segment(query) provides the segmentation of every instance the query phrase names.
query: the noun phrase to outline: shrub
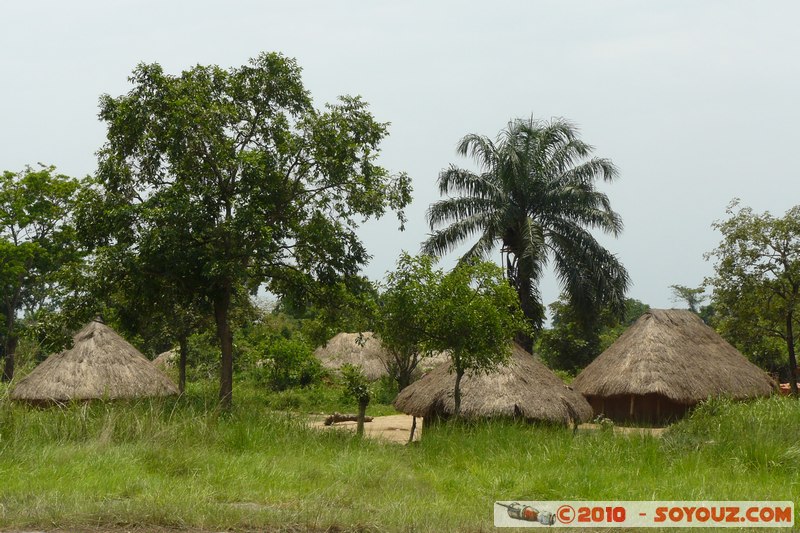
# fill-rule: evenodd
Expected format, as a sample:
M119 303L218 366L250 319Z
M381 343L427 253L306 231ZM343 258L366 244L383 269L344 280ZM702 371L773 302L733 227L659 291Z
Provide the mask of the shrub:
M322 374L322 366L313 354L311 348L303 341L297 338L287 338L280 336L270 340L266 345L262 368L259 374L265 378L268 385L275 390L284 390L291 387L306 386L318 381Z

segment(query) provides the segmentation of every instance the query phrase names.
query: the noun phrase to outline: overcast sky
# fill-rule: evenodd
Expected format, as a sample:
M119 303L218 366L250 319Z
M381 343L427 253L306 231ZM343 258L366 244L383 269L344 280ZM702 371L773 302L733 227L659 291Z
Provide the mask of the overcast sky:
M237 67L262 51L279 51L299 60L305 83L319 107L342 94L362 94L379 120L392 123L380 161L392 171L407 171L413 179L414 196L405 233L399 234L394 216L365 226L360 232L374 258L365 273L376 280L392 267L401 249L416 252L429 230L423 218L429 204L438 199L436 177L447 164L472 165L453 153L458 139L469 132L495 136L513 117L564 117L580 125L582 139L596 147L596 155L612 159L620 170L620 180L604 187L626 226L621 238L600 240L626 264L634 283L629 295L657 307L673 307L669 284L699 285L712 268L702 257L720 242L710 223L725 216L725 206L735 197L757 210L780 214L800 201L796 151L800 144L800 51L799 2L669 1L521 1L517 2L365 1L270 2L262 1L65 1L4 0L0 6L0 170L21 170L26 164L47 163L74 177L93 173L105 130L97 118L98 97L105 92L115 96L128 92L127 76L138 62L159 62L172 74L198 63ZM546 304L555 299L560 291L551 275L542 286Z

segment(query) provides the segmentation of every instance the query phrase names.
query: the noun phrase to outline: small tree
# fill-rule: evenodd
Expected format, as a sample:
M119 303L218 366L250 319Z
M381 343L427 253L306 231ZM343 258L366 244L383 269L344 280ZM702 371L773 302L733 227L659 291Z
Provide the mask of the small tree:
M427 349L449 353L456 377L454 389L454 416L460 416L461 394L460 384L465 373L490 372L510 358L512 340L517 333L529 331L529 326L523 313L515 290L503 277L503 269L489 262L470 262L461 264L447 274L438 273L434 278L430 301L422 311L422 318L426 325L424 345Z
M381 295L374 329L390 356L386 366L390 376L397 382L398 390L402 390L411 383L412 376L422 358L430 354L423 344L426 329L428 325L425 310L429 308L433 294L432 289L439 279L433 268L433 259L429 256L413 257L404 252L398 261L396 270L388 274L385 292Z
M713 227L722 233L723 239L719 246L705 257L716 259L714 277L707 281L714 287L713 299L716 317L722 328L740 337L751 337L755 334L779 339L785 344L789 366L788 370L792 394L797 396L797 361L795 348L800 332L800 206L793 207L781 218L775 218L770 213L756 214L748 207L739 208L738 200L734 200L727 208L728 220L714 222Z
M70 264L81 261L81 252L75 245L75 237L71 220L75 196L80 183L71 177L55 173L55 167L46 167L36 170L29 167L18 173L6 171L0 177L0 311L4 319L0 329L3 338L2 347L5 360L2 376L3 381L11 381L15 367L15 355L19 334L17 326L18 316L22 310L27 315L33 315L49 301L53 307L54 284L58 283L56 273Z
M624 316L607 307L589 319L576 311L570 303L567 295L562 294L560 298L549 306L552 316L552 326L542 331L537 340L537 351L549 367L574 373L587 365L618 338L627 328L648 310L649 306L635 299L626 298Z
M346 396L355 400L358 404L357 435L362 436L364 432L364 424L367 408L371 399L371 392L368 380L364 376L362 367L350 364L346 364L341 366L341 370Z
M677 284L669 286L673 293L673 302L686 302L689 310L696 314L700 314L700 305L707 297L704 293L705 287L701 286L696 288L692 288L682 285Z

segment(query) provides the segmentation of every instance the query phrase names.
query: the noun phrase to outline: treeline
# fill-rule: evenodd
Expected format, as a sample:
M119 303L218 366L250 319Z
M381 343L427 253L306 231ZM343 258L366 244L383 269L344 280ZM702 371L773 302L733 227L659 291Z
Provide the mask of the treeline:
M263 53L241 67L196 66L177 75L166 74L158 64L141 64L132 72L128 94L101 97L99 117L107 129L106 142L99 148L97 173L80 180L46 166L4 172L0 192L3 380L13 379L19 342L31 359L62 349L78 327L98 314L152 355L177 346L182 389L188 372L219 371L221 405L231 406L235 364L267 356L274 388L302 384L316 375L310 350L340 330L376 330L397 359L393 370L401 387L408 383L415 361L434 351L448 351L457 373L490 368L508 355L501 347L513 336L528 349L536 349L553 367L573 372L584 366L648 308L645 304L625 297L631 281L621 261L593 238L594 229L616 236L622 231L622 220L596 182L616 180L618 169L579 138L577 127L565 120L511 120L495 139L470 133L458 143L457 154L474 158L477 171L450 165L439 174L440 199L427 210L431 233L418 256L401 256L396 271L377 284L359 274L370 256L356 232L361 222L393 210L402 231L412 190L409 176L378 165L381 143L388 134L388 124L378 121L361 98L344 96L320 109L313 105L296 61L276 53ZM800 207L780 219L731 206L729 220L716 223L724 242L709 255L716 260L708 319L742 351L768 367L793 367L800 285ZM551 306L552 328L544 328L546 310L538 288L546 268L554 269L564 294ZM448 273L436 268L433 258L469 244L457 268ZM253 304L254 295L267 293L277 298L270 310ZM499 246L503 255L502 268L484 262Z

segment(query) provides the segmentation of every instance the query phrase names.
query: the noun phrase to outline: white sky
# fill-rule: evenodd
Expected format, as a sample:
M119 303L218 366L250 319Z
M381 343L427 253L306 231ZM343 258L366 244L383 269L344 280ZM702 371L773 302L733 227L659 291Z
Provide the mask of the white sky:
M503 1L497 2L435 1L176 1L110 0L72 1L4 0L0 6L0 170L17 170L40 161L76 177L92 173L105 130L97 118L97 101L102 92L116 96L128 91L127 77L138 62L159 62L172 74L197 63L236 67L262 51L279 51L296 58L304 71L304 82L319 107L341 94L362 94L379 120L392 122L381 161L390 170L410 173L415 190L406 231L398 234L394 216L365 226L361 233L374 259L365 272L375 280L392 268L401 248L415 253L428 231L423 216L428 205L439 198L435 184L439 171L450 163L471 166L453 154L457 140L467 132L495 136L511 118L564 116L580 125L583 139L597 147L596 155L611 158L620 169L621 179L604 187L627 226L621 238L601 241L621 258L635 282L629 295L657 307L672 307L669 284L698 285L712 269L702 256L720 241L709 225L725 215L725 207L734 196L756 209L780 214L800 200L796 157L792 150L800 146L800 31L800 3L788 1ZM545 303L553 301L560 291L551 275L543 285Z

